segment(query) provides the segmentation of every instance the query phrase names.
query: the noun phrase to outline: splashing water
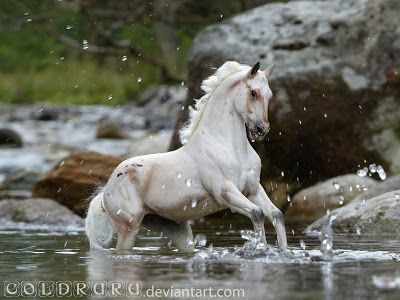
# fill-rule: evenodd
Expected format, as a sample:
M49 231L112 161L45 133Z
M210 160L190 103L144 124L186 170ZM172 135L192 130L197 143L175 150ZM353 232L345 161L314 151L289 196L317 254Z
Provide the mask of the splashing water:
M332 224L335 219L336 219L336 215L330 215L327 222L323 228L320 235L321 246L320 249L321 253L326 256L332 256L333 254L333 233Z

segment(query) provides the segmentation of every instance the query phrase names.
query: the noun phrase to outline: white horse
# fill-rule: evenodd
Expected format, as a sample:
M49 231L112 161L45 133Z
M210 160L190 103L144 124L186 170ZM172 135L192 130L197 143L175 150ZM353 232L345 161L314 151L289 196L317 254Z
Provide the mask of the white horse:
M92 248L101 248L110 242L115 231L119 234L116 249L131 249L145 215L151 214L150 218L146 217L143 225L149 229L158 229L168 236L180 250L191 253L194 249L192 232L188 221L228 208L251 219L255 230L261 232L265 242L264 220L267 216L274 226L277 233L279 246L284 250L287 246L286 233L282 214L271 201L259 182L261 165L260 158L247 139L246 126L251 140L262 140L270 128L268 117L268 105L272 95L266 78L272 74L273 66L259 72L259 62L253 68L234 62L226 62L210 77L202 82L202 89L206 94L196 102L195 109L191 109L189 124L179 132L183 146L175 151L130 158L121 163L112 174L103 190L91 201L86 220L86 232Z

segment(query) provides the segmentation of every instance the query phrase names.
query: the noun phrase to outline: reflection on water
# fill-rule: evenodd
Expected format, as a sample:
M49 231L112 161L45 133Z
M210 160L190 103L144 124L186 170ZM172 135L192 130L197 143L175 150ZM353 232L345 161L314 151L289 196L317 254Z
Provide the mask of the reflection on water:
M88 251L88 244L82 232L70 231L65 233L40 231L3 229L0 233L0 254L1 260L0 277L2 281L24 280L63 281L142 281L142 289L150 288L152 284L159 288L180 287L187 288L192 286L196 288L243 288L247 299L327 299L364 298L396 299L400 292L396 283L400 274L400 242L398 238L387 236L335 236L333 256L321 254L319 238L297 234L288 236L290 251L284 253L280 252L274 247L252 243L251 237L247 236L247 243L241 236L251 235L251 232L241 231L233 225L225 227L205 223L195 229L195 233L204 233L207 238L207 246L199 248L195 254L182 254L174 248L168 247L168 240L160 236L142 231L136 247L131 251L120 253L113 251ZM267 236L268 241L272 241L276 238L272 233ZM300 241L304 241L306 251L302 247Z

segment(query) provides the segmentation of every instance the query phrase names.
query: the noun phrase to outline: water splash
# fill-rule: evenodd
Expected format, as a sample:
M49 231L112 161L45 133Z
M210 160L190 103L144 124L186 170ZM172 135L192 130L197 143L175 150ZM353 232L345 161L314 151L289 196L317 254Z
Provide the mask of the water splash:
M327 222L323 228L322 229L320 236L321 245L320 250L323 255L328 256L332 256L333 254L333 233L332 224L335 219L336 219L336 215L330 215Z

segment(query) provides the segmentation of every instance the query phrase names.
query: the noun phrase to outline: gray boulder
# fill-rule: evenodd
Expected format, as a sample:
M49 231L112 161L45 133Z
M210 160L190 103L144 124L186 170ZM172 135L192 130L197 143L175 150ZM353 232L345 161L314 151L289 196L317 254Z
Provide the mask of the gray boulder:
M360 234L365 233L396 234L400 234L400 190L391 192L369 199L366 201L354 201L343 207L336 209L331 212L335 217L332 223L332 228L335 233L356 233ZM321 231L327 222L328 216L324 216L316 221L306 228L305 232L310 233L316 231Z
M368 177L361 177L353 174L349 174L332 178L302 190L294 195L290 204L285 212L285 220L288 224L297 225L307 225L326 214L327 210L332 210L341 207L349 202L358 195L362 194L369 189L374 187L376 185L376 181Z
M358 167L372 162L382 165L388 173L398 173L400 169L400 91L400 23L398 19L400 12L400 2L396 0L332 0L328 1L293 1L286 3L267 4L248 11L215 25L208 27L198 34L189 53L188 64L188 96L185 106L190 105L193 98L201 97L200 83L226 60L234 60L252 65L259 60L263 68L274 62L277 69L269 81L275 96L270 104L271 131L263 145L257 147L270 177L277 178L282 170L289 181L298 179L307 185L336 175L355 172ZM187 120L187 110L183 110L178 119L178 128ZM180 146L176 134L170 148Z
M146 119L146 127L150 129L163 129L167 128L169 129L174 127L177 115L181 111L187 96L186 88L179 86L172 86L163 85L159 86L152 86L146 89L139 97L138 102L143 105L143 115Z
M32 199L21 200L9 199L0 201L0 226L11 222L20 223L25 223L37 225L51 225L64 226L83 227L83 219L64 206L59 204L53 200L41 198L30 198Z
M371 186L363 193L354 198L353 201L364 201L382 194L393 191L400 190L400 175L399 175L388 178L384 181L383 181Z

